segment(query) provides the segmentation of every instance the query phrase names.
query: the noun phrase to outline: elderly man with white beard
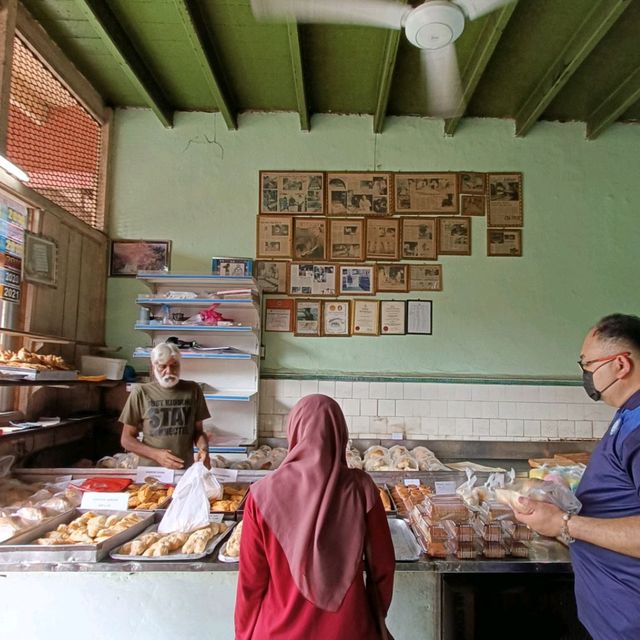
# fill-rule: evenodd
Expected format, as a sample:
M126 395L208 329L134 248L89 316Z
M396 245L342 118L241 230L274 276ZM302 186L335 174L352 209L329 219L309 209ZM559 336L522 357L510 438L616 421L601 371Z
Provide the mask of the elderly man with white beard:
M158 466L173 469L185 469L199 459L210 468L207 437L203 429L203 421L210 416L201 388L196 382L180 380L180 352L176 344L160 343L151 350L151 368L156 381L134 385L130 395L119 419L123 424L121 443L124 449L139 455L139 466ZM193 449L194 444L199 449L194 459Z

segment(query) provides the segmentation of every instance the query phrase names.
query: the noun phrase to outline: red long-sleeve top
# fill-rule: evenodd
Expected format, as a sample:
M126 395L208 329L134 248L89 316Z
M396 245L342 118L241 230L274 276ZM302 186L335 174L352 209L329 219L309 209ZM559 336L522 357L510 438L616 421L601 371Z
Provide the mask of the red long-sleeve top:
M253 499L249 495L244 511L235 617L236 640L378 640L379 636L365 591L363 563L337 612L329 612L316 607L302 596L293 580L286 557L278 541L265 522ZM395 564L394 551L383 505L379 500L366 517L366 535L370 543L372 576L377 588L381 605L386 615L391 602Z

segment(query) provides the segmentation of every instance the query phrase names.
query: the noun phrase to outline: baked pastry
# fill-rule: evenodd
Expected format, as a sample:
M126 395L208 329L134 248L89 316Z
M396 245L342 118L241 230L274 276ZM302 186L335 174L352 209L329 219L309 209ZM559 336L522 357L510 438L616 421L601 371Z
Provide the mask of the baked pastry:
M388 495L387 494L386 490L379 488L379 492L385 511L391 511L391 503Z
M234 529L225 546L225 555L232 557L239 557L240 550L240 546L242 527L242 521Z

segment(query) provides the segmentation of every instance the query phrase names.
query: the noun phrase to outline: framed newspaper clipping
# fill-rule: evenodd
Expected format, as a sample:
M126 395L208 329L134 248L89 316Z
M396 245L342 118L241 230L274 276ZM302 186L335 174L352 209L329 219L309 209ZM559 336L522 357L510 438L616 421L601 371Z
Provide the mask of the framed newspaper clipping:
M276 214L280 213L295 214L314 214L321 215L325 214L324 205L324 172L270 171L260 171L259 175L260 193L259 214Z
M339 270L339 295L343 296L354 295L374 295L376 290L375 281L375 265L340 265Z
M321 301L313 300L295 300L295 316L294 335L299 336L320 336L321 328Z
M293 245L293 258L296 260L326 260L326 218L309 218L295 217L294 222Z
M443 270L441 264L425 264L423 265L409 265L409 291L443 291Z
M347 172L343 173L326 173L327 189L327 215L338 215L342 216L365 215L381 216L388 215L392 212L391 190L392 174L371 172L365 173Z
M366 220L366 259L394 260L399 260L400 219L396 218L380 219L370 218Z
M439 246L438 251L440 255L471 255L471 219L467 217L454 217L450 218L439 218L439 225L438 240Z
M420 214L424 213L450 215L459 213L458 182L456 173L398 173L394 175L395 214Z
M363 261L365 256L364 219L336 219L328 221L329 225L328 260L342 261L346 260Z
M497 229L491 228L487 230L487 255L494 257L518 257L522 256L522 229Z
M459 191L462 194L471 194L484 195L486 192L486 174L478 172L462 172L458 173Z
M287 294L288 261L281 261L257 260L255 267L257 284L262 288L262 293L273 294Z
M293 218L290 216L258 216L257 221L257 247L256 254L258 258L291 258L293 230Z
M337 275L338 265L322 263L290 263L289 286L289 294L295 296L337 296Z
M437 259L437 219L433 218L421 218L408 217L401 218L402 230L402 241L400 258L404 260L432 260Z
M376 287L378 292L404 292L408 291L408 265L404 264L395 264L389 265L377 264L377 283Z
M491 173L488 177L489 188L487 222L488 227L523 227L522 173L502 174Z

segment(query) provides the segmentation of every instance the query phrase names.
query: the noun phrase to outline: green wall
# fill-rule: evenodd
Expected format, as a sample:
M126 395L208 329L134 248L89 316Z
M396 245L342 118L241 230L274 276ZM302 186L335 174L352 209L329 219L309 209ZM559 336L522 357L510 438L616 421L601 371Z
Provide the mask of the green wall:
M207 272L211 255L254 256L259 169L521 171L524 175L524 257L516 259L486 257L484 218L473 220L472 257L440 257L444 270L444 292L406 295L434 300L433 336L326 338L296 338L289 334L265 333L266 356L262 369L272 371L491 375L495 376L574 377L583 332L600 316L614 311L640 313L636 287L639 280L640 130L638 125L615 125L595 141L585 141L583 124L539 123L525 139L515 138L512 121L466 119L453 139L442 136L442 122L416 118L389 118L384 134L374 136L370 117L321 115L313 117L311 133L300 132L296 114L250 114L241 116L239 131L228 132L218 114L178 113L173 130L164 130L150 111L128 110L116 112L113 141L112 201L109 234L115 238L173 239L172 266L173 272ZM109 278L106 342L123 346L127 355L147 337L132 330L137 314L135 294L146 289L133 279Z

